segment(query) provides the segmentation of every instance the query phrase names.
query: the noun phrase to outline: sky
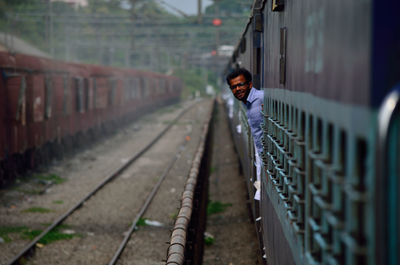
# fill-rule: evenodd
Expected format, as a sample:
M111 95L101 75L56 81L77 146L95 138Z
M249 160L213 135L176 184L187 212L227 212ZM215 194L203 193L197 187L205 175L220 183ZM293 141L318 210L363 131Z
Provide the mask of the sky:
M167 3L177 8L190 15L197 14L197 8L198 0L163 0ZM214 1L210 0L202 0L203 11L208 5L210 5Z

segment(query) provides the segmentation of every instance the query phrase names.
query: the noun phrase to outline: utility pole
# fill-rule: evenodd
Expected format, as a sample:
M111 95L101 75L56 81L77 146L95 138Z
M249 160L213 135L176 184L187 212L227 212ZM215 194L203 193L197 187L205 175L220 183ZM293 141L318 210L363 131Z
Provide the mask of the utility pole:
M219 28L221 24L221 20L219 18L215 18L213 22L215 27L216 27L216 55L218 59L219 54L220 38L220 33ZM214 0L214 2L216 10L216 17L219 17L220 15L219 5L218 4L219 0Z
M53 35L53 21L52 6L52 2L51 0L47 0L47 10L46 29L46 33L48 49L51 56L55 55L54 54Z
M131 6L130 14L131 26L130 33L131 31L130 42L129 61L129 67L133 67L134 63L135 43L134 33L136 29L135 28L135 23L137 19L137 12L136 10L137 6L141 0L129 0L129 2Z
M198 0L198 24L201 24L202 22L202 0Z

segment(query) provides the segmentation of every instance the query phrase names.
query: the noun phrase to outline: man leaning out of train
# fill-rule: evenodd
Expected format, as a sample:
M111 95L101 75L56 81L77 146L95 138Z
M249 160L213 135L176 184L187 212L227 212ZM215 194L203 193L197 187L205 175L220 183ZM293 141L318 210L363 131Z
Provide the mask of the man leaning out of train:
M242 102L245 106L247 114L248 121L254 141L255 148L257 179L254 184L257 190L254 199L256 200L260 200L260 191L261 187L260 183L261 177L261 165L260 154L262 150L262 145L261 141L262 135L261 123L263 122L262 110L264 94L264 91L255 89L252 83L252 77L251 73L247 70L243 68L238 68L230 73L226 78L228 84L235 98Z

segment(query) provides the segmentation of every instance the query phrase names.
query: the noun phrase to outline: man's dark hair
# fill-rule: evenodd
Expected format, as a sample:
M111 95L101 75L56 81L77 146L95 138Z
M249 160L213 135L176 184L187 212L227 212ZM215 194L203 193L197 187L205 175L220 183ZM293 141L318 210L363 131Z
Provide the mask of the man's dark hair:
M239 68L234 70L225 78L229 86L230 85L230 81L235 78L241 75L243 75L245 78L247 83L252 81L252 76L250 72L244 68Z

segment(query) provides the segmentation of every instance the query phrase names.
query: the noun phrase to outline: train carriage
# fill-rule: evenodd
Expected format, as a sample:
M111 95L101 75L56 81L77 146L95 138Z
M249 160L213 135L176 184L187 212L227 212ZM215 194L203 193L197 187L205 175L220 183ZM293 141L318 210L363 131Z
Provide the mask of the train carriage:
M399 137L397 126L398 108L395 99L382 101L400 79L400 73L397 64L399 60L400 26L395 10L400 10L398 1L388 1L383 6L377 1L284 1L254 1L252 15L228 66L227 72L236 67L245 67L253 72L253 86L264 91L264 116L262 197L259 210L253 205L253 213L260 211L262 227L261 236L268 264L395 264L399 263L398 194L398 158L396 149ZM241 159L248 182L250 193L254 192L250 181L253 177L254 150L246 118L241 118L245 113L242 105L227 99L227 105L232 115L230 122ZM380 136L382 115L378 115L379 107L390 102L395 110L387 133L390 139ZM383 148L379 144L380 138L385 138L385 151L377 152ZM376 164L382 156L387 157L386 161ZM225 98L231 97L228 90Z
M81 144L91 137L95 131L100 131L105 128L115 128L116 124L128 121L155 107L179 100L181 87L173 77L141 71L101 66L62 62L33 56L0 52L0 70L2 71L0 93L0 118L1 122L0 135L0 159L1 167L0 184L12 182L16 174L48 160L51 156L60 154L66 148ZM172 92L158 86L161 80L172 82L172 86L178 86Z

